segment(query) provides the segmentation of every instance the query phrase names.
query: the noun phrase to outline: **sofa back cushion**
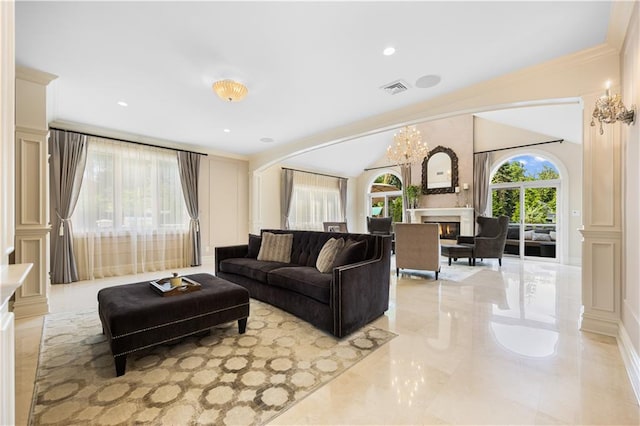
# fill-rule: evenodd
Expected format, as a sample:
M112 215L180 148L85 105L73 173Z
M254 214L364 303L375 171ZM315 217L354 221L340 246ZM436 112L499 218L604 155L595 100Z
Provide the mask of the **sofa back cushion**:
M267 232L277 234L282 234L284 233L293 235L293 243L291 253L290 263L305 266L315 267L319 253L326 242L331 238L342 238L346 240L367 241L366 254L362 260L373 259L381 248L382 241L380 236L369 234L341 233L333 232L310 231L288 230L269 230L262 230L262 235Z

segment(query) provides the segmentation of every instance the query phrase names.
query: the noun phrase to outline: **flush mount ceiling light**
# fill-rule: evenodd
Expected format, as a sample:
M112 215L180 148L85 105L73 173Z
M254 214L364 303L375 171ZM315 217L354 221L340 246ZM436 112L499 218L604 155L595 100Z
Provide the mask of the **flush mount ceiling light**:
M247 95L248 91L247 87L240 83L232 80L225 79L215 82L212 87L216 94L221 98L230 102L239 101L243 99Z
M124 101L118 101L117 104L122 107L127 107L128 105L128 103Z
M395 52L395 48L391 46L389 46L383 50L383 54L386 56L390 56L394 54Z

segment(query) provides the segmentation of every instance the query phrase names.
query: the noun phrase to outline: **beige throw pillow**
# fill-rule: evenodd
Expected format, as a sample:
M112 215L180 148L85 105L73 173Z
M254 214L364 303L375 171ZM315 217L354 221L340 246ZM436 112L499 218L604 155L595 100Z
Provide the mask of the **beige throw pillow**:
M341 251L344 246L345 242L343 238L336 239L331 237L323 246L317 258L316 267L319 271L323 273L327 273L332 271L334 261L339 252Z
M290 263L291 254L293 239L293 234L276 234L268 232L262 232L262 240L259 252L256 260Z

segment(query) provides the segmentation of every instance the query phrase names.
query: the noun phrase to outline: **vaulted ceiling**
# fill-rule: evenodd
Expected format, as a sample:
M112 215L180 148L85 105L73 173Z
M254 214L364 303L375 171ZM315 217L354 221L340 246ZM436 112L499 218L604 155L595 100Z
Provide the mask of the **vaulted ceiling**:
M355 121L421 102L516 70L606 42L611 2L146 2L47 2L18 1L16 7L16 64L58 75L51 88L51 119L121 131L240 155L250 155ZM227 78L239 80L250 89L246 99L235 104L219 99L210 88L214 81ZM409 89L393 96L380 87L401 79ZM441 81L433 87L420 88L419 78L434 75ZM381 155L372 148L359 159L358 168L365 166L370 156ZM396 47L395 55L383 56L383 48Z

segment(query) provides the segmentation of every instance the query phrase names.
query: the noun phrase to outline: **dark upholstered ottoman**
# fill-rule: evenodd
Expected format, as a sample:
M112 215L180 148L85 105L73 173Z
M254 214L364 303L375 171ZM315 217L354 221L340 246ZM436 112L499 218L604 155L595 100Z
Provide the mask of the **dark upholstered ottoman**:
M473 259L473 247L468 245L454 244L449 245L441 244L441 255L448 257L448 265L451 266L452 258L456 260L459 258L468 258L468 262L471 267L472 264L472 259L475 266L475 259Z
M104 332L109 339L111 350L114 357L117 376L124 375L126 367L126 357L129 353L190 335L209 330L213 326L237 320L240 334L244 333L249 312L249 292L245 288L208 274L195 274L185 276L201 284L201 290L175 296L164 297L153 290L148 281L102 289L98 292L99 314Z

